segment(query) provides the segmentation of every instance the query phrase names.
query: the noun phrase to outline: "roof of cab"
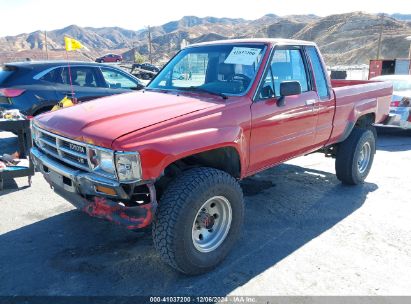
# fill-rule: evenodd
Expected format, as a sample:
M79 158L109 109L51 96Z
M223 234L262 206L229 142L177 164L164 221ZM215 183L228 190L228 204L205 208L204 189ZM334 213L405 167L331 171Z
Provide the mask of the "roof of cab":
M305 45L316 46L315 42L301 40L297 40L277 38L247 38L245 39L236 39L220 40L207 42L203 42L194 44L187 46L187 48L191 47L212 45L225 44L245 43L243 44L250 43L264 44L279 45Z

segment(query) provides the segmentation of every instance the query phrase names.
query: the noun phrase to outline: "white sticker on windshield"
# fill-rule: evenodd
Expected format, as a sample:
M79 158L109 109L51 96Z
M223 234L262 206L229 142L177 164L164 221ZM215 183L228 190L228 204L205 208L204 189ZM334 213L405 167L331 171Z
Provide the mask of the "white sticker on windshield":
M234 64L251 65L255 62L261 50L261 49L257 48L237 47L233 47L232 51L230 53L225 60L224 63L229 64Z

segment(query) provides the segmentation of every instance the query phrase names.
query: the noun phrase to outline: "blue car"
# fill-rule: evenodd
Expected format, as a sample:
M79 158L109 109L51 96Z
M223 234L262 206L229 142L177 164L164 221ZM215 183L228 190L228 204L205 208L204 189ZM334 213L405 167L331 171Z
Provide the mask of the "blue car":
M8 63L0 68L0 109L17 109L24 114L28 116L35 116L41 113L48 111L56 104L66 96L70 98L74 97L79 101L86 101L106 96L128 92L144 88L144 84L137 78L119 68L110 65L88 62L70 62L68 66L68 61L46 61L42 62L28 61L26 62ZM70 83L72 84L73 92L72 91Z

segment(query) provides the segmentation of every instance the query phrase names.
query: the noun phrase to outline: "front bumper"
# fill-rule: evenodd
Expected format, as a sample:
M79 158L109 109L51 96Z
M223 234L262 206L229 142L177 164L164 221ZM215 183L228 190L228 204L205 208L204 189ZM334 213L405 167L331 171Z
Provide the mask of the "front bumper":
M130 194L125 191L122 184L117 181L105 178L92 173L86 172L68 167L53 159L34 146L31 150L31 155L35 168L42 173L45 178L52 188L61 196L67 200L77 208L82 210L92 216L106 219L127 227L129 229L137 229L142 228L150 224L157 208L156 193L153 182L145 184L149 191L150 202L130 207L125 206L122 202L130 199ZM113 190L115 194L109 195L98 191L99 187L109 188Z

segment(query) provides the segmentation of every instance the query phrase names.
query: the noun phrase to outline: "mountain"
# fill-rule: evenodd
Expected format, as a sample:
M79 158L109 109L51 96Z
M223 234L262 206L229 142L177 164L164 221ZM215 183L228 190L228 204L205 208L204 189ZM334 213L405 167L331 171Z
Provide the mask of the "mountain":
M317 43L324 55L328 65L367 63L369 59L376 58L378 37L381 27L381 18L377 15L368 14L360 12L334 15L323 17L312 15L298 15L280 16L273 14L268 14L255 20L247 20L239 18L225 18L186 16L180 19L149 28L152 39L153 61L157 63L164 63L183 46L194 43L232 38L260 37L287 38L293 39L312 40ZM136 31L115 27L94 28L71 25L64 28L47 32L47 44L50 58L54 59L66 57L64 50L64 36L70 36L82 42L88 49L70 53L70 59L91 60L100 55L110 51L123 54L126 59L133 60L136 52L148 59L148 28ZM45 37L44 32L36 32L4 37L0 37L0 62L23 59L29 57L33 59L43 59L45 55ZM408 57L409 42L404 38L411 35L411 22L407 21L408 15L395 14L391 16L384 16L383 23L382 56L386 58Z
M328 65L353 64L366 63L377 56L378 39L381 27L381 18L377 15L368 14L360 12L354 12L345 14L332 15L321 18L313 15L293 16L285 16L281 17L273 14L266 15L256 20L233 23L204 24L197 24L190 27L181 27L176 30L156 37L152 39L152 46L154 51L153 58L155 62L165 62L183 45L206 41L233 38L256 37L287 38L314 41L319 45ZM383 30L381 54L383 58L403 58L408 56L409 42L404 38L411 35L411 27L410 23L386 16L383 20ZM135 51L147 56L148 52L146 40L135 44ZM129 51L124 55L130 59L134 55L134 51Z
M393 18L394 18L398 20L407 21L411 21L411 14L405 14L395 13L397 14L393 14L389 15Z
M318 44L325 58L327 63L340 64L351 63L349 64L367 63L369 59L376 58L378 43L378 39L381 27L381 20L380 16L367 14L360 12L345 14L331 15L309 25L293 36L294 39L313 40ZM409 42L404 39L411 34L411 26L408 24L390 17L383 18L383 30L381 54L383 58L399 58L408 56L408 52Z

